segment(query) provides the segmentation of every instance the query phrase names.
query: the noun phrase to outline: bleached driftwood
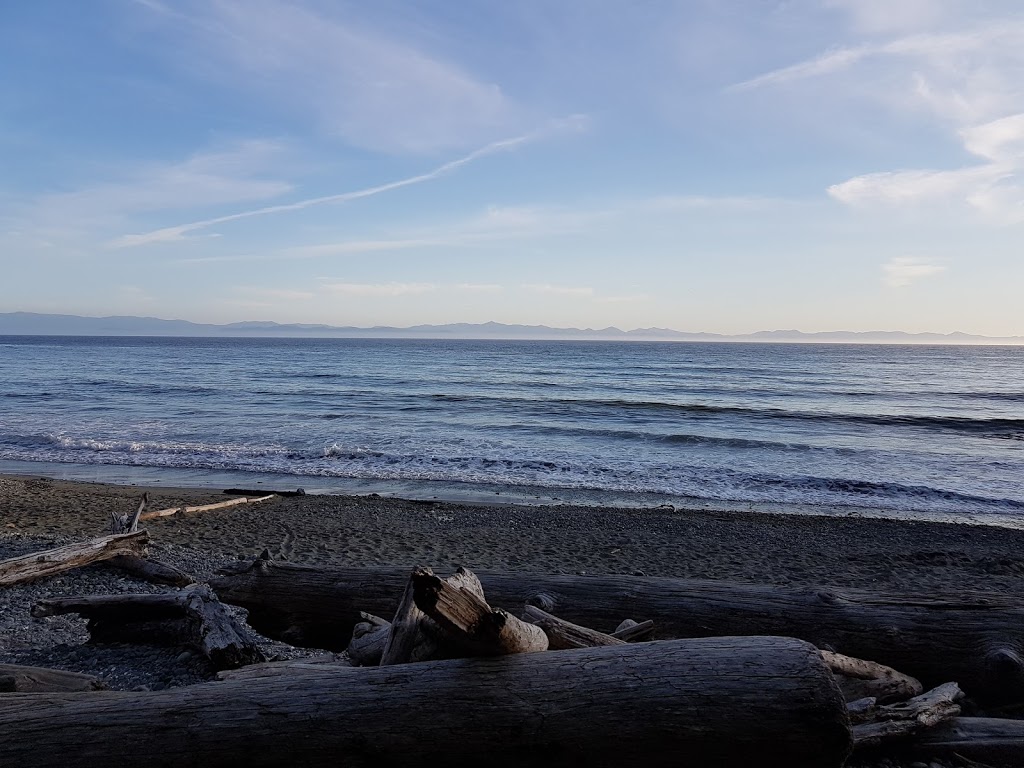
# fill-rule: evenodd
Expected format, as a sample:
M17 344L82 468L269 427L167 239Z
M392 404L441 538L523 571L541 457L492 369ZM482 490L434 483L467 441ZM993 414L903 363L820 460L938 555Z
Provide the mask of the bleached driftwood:
M149 534L143 530L132 533L106 536L88 541L75 543L45 551L13 558L0 562L0 586L9 586L32 581L120 555L138 555L144 552Z
M905 700L919 695L924 691L921 682L884 665L823 650L822 656L830 670L837 676L840 687L848 702L870 697L882 704Z
M734 637L647 643L559 652L426 662L409 668L379 667L344 669L325 664L322 674L217 682L156 692L0 696L0 764L38 768L94 768L110 765L113 754L119 768L177 768L181 766L275 768L285 765L338 768L372 765L484 765L495 768L541 765L551 768L637 764L653 768L691 764L695 766L744 766L771 763L792 768L840 768L851 744L843 698L815 647L790 638Z
M543 630L535 625L523 621L502 609L491 607L476 589L461 585L451 579L445 580L420 569L412 577L414 600L418 608L441 627L445 634L468 655L499 655L529 653L547 650L549 641ZM472 573L460 568L456 575ZM473 575L473 581L479 585L478 580Z
M148 502L148 493L143 493L142 499L133 515L125 514L121 515L111 512L111 535L136 532L140 516L143 512Z
M853 726L852 731L855 748L860 749L878 746L886 742L905 739L940 723L950 720L960 714L961 709L957 702L964 697L958 685L951 682L942 685L925 693L901 703L875 707L872 716L872 720Z
M625 645L625 641L607 634L571 623L558 618L532 605L527 605L524 610L523 618L541 628L547 637L549 648L553 650L618 645Z
M221 502L212 503L203 505L183 506L143 512L140 516L139 520L148 520L180 514L197 513L210 511L248 504L253 504L269 500L275 497L275 493L259 497L240 497Z

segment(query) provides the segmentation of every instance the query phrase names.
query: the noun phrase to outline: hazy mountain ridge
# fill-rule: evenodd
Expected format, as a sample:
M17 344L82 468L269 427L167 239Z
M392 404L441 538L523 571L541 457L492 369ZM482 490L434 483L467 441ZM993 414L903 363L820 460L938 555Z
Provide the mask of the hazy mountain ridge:
M257 337L414 338L430 338L612 340L717 341L888 343L1024 344L1024 336L992 337L963 333L909 333L898 331L852 332L848 331L804 332L796 330L768 330L747 334L731 335L703 332L686 332L654 327L625 331L615 327L596 329L563 328L540 325L521 325L492 322L435 325L425 324L402 328L389 326L361 327L318 324L283 324L271 321L247 321L224 324L202 324L189 321L130 316L88 317L72 315L12 312L0 314L0 335L133 336Z

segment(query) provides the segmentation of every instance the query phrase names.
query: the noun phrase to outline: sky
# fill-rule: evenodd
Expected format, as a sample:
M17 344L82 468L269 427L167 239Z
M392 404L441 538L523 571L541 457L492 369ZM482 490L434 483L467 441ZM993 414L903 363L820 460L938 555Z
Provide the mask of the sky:
M997 336L1024 335L1024 8L1018 0L441 0L350 2L341 0L51 0L0 4L0 311L124 314L220 323L247 319L363 326L486 321L600 328L608 326L741 333L764 329L957 331Z

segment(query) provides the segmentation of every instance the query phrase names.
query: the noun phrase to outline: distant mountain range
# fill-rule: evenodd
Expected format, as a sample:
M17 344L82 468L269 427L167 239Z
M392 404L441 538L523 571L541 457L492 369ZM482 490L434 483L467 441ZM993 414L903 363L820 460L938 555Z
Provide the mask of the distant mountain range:
M125 336L366 338L425 338L668 341L881 343L958 344L1024 344L1024 336L992 337L962 333L909 333L897 331L879 331L859 332L837 331L808 333L795 330L772 330L739 335L679 331L663 328L645 328L626 331L613 327L597 329L559 328L540 325L514 325L491 322L478 324L462 323L439 325L418 325L404 328L380 326L370 328L316 324L283 324L267 321L252 321L223 324L205 324L186 321L130 316L90 317L70 315L13 312L0 314L0 335Z

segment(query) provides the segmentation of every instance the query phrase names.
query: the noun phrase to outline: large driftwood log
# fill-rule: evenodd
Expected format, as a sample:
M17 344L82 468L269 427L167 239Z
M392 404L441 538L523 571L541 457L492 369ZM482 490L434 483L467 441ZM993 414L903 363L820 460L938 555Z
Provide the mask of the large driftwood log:
M90 675L46 668L7 664L0 664L0 693L42 693L92 691L101 690L106 687L101 681Z
M414 572L412 579L415 603L424 613L441 627L447 637L466 654L488 656L536 652L548 650L548 639L541 628L523 621L499 608L492 608L475 588L461 586L452 579L445 580L426 572ZM460 568L455 577L473 575L468 570ZM473 576L472 580L478 586L480 582Z
M920 733L905 747L905 751L916 759L936 757L960 757L989 766L1011 766L1015 768L1024 765L1024 720L966 717L958 717Z
M155 768L304 765L312 768L378 765L486 765L498 768L536 764L550 767L637 764L650 768L687 764L724 766L761 764L768 753L774 763L792 768L839 768L852 743L843 699L815 647L789 638L744 637L673 641L570 651L428 662L419 665L335 670L326 664L324 674L211 683L159 692L58 695L24 694L0 697L0 764L51 768L91 768L109 765L113 754L121 768Z
M216 679L220 681L261 679L275 677L295 677L303 675L319 676L333 673L340 670L352 670L357 668L347 662L341 654L326 654L324 655L299 659L254 664L234 669L224 670L217 672Z
M864 592L790 588L652 577L531 575L478 572L492 605L514 607L527 602L584 627L614 626L620 616L636 614L655 621L659 637L767 634L797 637L823 648L858 658L871 659L909 674L930 687L955 678L969 695L985 703L1024 699L1024 609L1016 599L974 594L955 597L873 595ZM250 625L273 637L290 628L294 642L339 651L362 610L388 615L401 596L409 572L400 569L318 568L266 561L252 565L240 564L211 583L223 600L249 608Z
M70 613L76 613L88 619L88 628L92 642L136 642L161 645L188 645L210 660L217 669L232 668L265 661L263 654L239 624L227 611L207 586L199 586L173 593L112 595L60 598L39 601L30 612L37 618Z
M909 699L920 695L923 691L923 686L918 680L884 665L823 650L822 655L828 667L837 676L840 687L848 702L871 697L881 704Z
M9 586L32 581L120 555L140 555L145 549L149 534L144 530L133 533L107 536L83 542L78 542L46 551L29 554L0 562L0 586Z

